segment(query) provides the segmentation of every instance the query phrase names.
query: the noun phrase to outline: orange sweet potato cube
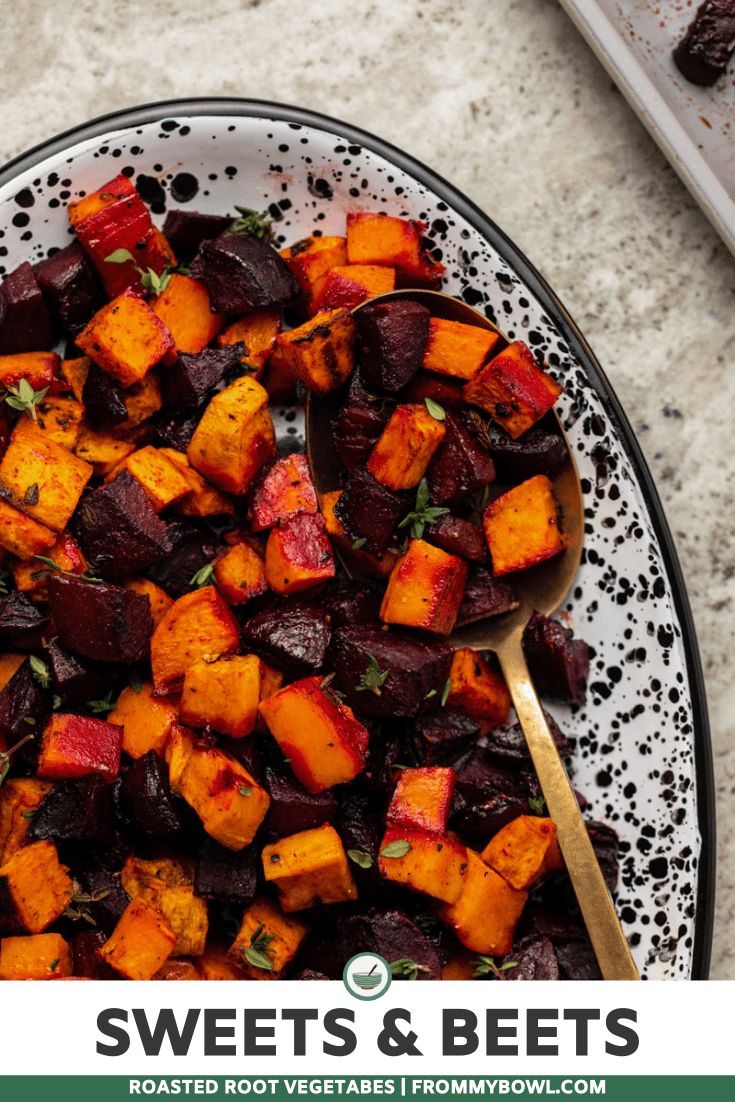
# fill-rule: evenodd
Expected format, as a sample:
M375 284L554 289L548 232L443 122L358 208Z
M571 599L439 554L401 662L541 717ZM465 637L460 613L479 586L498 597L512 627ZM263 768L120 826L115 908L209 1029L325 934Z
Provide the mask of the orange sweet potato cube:
M47 600L47 581L49 569L45 564L32 560L28 562L17 562L12 565L12 570L17 589L28 594L35 601ZM45 556L53 561L65 573L82 574L87 568L87 563L76 542L67 532L63 532Z
M50 980L70 977L73 973L73 964L71 947L59 933L45 933L26 936L9 937L0 940L0 980Z
M340 308L351 310L368 299L394 290L396 281L395 270L389 267L354 264L334 267L318 282L314 295L313 308L315 312Z
M229 493L242 494L247 490L258 471L276 455L275 434L268 406L268 392L255 380L248 377L240 377L211 399L193 435L187 450L188 462L201 474L219 488Z
M536 475L505 493L487 506L483 515L483 525L486 539L491 556L494 576L498 576L531 567L562 552L566 545L559 524L559 509L550 479L545 475Z
M165 364L175 363L176 353L198 353L212 341L224 324L224 316L212 312L208 294L203 284L187 275L173 273L165 288L152 303L152 309L172 338L174 347L165 355Z
M473 952L498 956L506 955L511 950L515 928L527 900L527 892L517 890L486 865L477 852L466 850L466 871L461 892L458 898L448 905L441 907L438 913L441 920L451 927L462 945Z
M222 348L239 342L244 345L243 361L256 369L255 378L260 377L276 346L276 341L281 329L281 320L280 311L276 309L266 309L253 312L235 321L220 334L217 343Z
M177 510L181 515L202 517L232 515L234 511L234 506L231 500L213 487L190 465L186 455L172 448L159 448L159 452L175 466L188 485L189 493L179 501Z
M195 967L201 980L215 981L242 980L242 971L228 959L225 946L209 944L203 955L197 958Z
M213 659L236 650L239 640L239 630L227 604L213 586L205 586L183 596L175 601L156 628L151 641L151 661L155 691L161 693L174 691L180 684L188 667L201 658L209 657Z
M451 767L432 767L410 768L401 771L388 809L386 821L390 826L400 827L404 826L416 830L443 834L446 830L457 773Z
M83 389L90 367L90 359L86 356L62 360L59 369L62 382L60 384L64 391L70 390L77 401L82 402Z
M522 815L508 823L491 839L481 854L483 861L498 873L514 888L520 890L530 889L549 873L563 869L563 861L557 838L556 826L550 818L527 815Z
M0 691L5 687L18 669L26 659L27 655L15 652L6 652L0 655ZM0 796L0 807L2 803L2 796Z
M305 455L293 453L278 460L261 475L252 489L249 514L252 530L257 532L265 530L298 513L308 513L315 514L319 511L318 502L312 479L308 461Z
M21 379L25 379L35 391L46 388L52 390L58 387L60 358L55 352L38 352L0 355L0 388L7 390L18 385Z
M393 569L381 604L380 617L383 622L417 628L445 635L451 632L460 608L468 574L468 566L465 561L423 540L412 539L407 550L399 559Z
M289 913L320 904L348 902L357 898L357 890L341 838L332 826L325 824L318 828L306 830L280 839L262 849L262 863L266 881L274 883L279 893L279 902L283 911Z
M419 268L421 259L421 233L418 224L410 220L375 212L357 212L347 214L347 253L349 264L389 266L413 270Z
M260 697L261 663L255 655L242 656L224 656L213 662L200 660L189 666L185 673L179 715L182 722L192 727L208 727L234 738L241 738L255 730Z
M38 760L37 770L38 776L54 780L85 776L98 773L111 780L119 774L122 732L116 725L100 718L58 712L53 713L44 728Z
M208 913L205 901L194 893L194 863L176 858L156 858L148 860L131 855L126 860L120 873L120 884L132 899L139 899L155 909L165 920L176 935L176 943L173 950L175 956L200 956L204 951L208 927Z
M314 295L316 287L330 269L347 263L346 238L337 236L312 236L281 250L280 255L286 261L300 286L305 299L312 313Z
M302 381L308 390L321 394L327 393L341 386L351 374L354 367L354 352L356 325L350 312L342 309L319 313L299 327L281 334L278 338L278 345L294 377Z
M86 354L124 388L141 380L152 367L166 356L175 347L172 336L148 304L133 289L127 289L99 310L76 339L76 343Z
M451 687L447 700L447 707L457 709L485 723L491 728L506 722L508 718L510 705L510 695L501 674L494 671L480 653L469 648L455 649L450 674Z
M65 528L93 471L91 466L48 437L31 418L24 416L16 424L10 443L0 463L0 485L7 491L22 510L39 523L59 532Z
M260 712L297 778L309 793L315 794L351 780L364 769L369 733L355 718L352 710L324 686L322 677L316 676L294 682L260 702Z
M189 482L176 464L171 461L165 450L148 445L133 452L108 474L106 481L114 479L122 470L127 469L145 489L151 501L154 511L158 513L169 506L187 497L190 492Z
M335 513L334 507L343 491L338 490L319 495L320 507L327 533L345 558L354 564L355 572L364 575L377 578L385 578L390 574L401 554L396 550L391 548L375 553L366 551L349 536Z
M160 586L146 578L136 577L125 580L124 587L149 598L152 619L155 628L172 605L174 601Z
M164 918L152 907L140 899L134 899L126 908L109 938L100 950L100 956L119 974L130 980L150 980L170 956L176 943L176 935Z
M95 474L101 477L105 477L129 455L135 451L135 443L119 438L108 432L100 432L93 430L87 425L83 423L75 449L76 455L87 462L93 465Z
M422 366L427 370L448 375L465 380L470 380L478 373L499 338L499 334L482 327L439 318L432 317L430 321L429 338Z
M203 977L193 961L184 959L169 959L156 973L153 978L154 981L180 982L187 981L200 981Z
M37 423L39 428L54 442L72 451L75 449L81 429L84 412L84 408L81 403L72 398L55 396L48 396L37 406Z
M4 864L25 844L30 815L39 805L52 787L50 783L34 778L10 778L5 781L0 791L0 865Z
M25 931L34 934L44 932L64 911L70 902L73 894L73 884L66 867L60 863L56 847L51 841L43 840L19 849L0 867L0 929L11 933Z
M47 555L56 542L58 534L33 520L0 497L0 546L24 561L33 560L36 555Z
M330 543L322 516L302 513L284 521L271 531L266 545L265 562L265 576L269 587L275 592L289 594L301 592L335 576L336 570Z
M137 691L131 685L122 690L113 709L108 714L108 722L122 727L122 748L133 760L143 756L152 749L163 758L169 737L177 719L177 709L169 700L154 696L152 683L146 682Z
M127 412L127 418L113 429L113 435L128 434L130 430L145 422L162 408L162 394L160 381L156 369L148 372L142 380L131 387L124 393L123 398Z
M215 562L214 575L218 587L228 602L235 605L242 604L267 592L268 586L265 577L265 567L262 557L249 542L243 541L233 545L221 554Z
M392 490L405 490L415 488L423 477L431 459L443 440L446 433L445 425L433 417L423 405L406 404L397 406L376 443L368 459L367 468L377 481Z
M296 955L300 946L308 932L308 927L300 920L283 914L276 904L265 898L257 898L245 912L239 932L227 954L228 959L246 974L249 980L277 980Z
M456 902L461 893L467 862L466 847L448 835L389 825L381 844L379 858L379 870L382 877L394 883L402 884L448 903Z
M174 784L174 770L169 766L171 784L194 810L201 820L205 831L222 845L231 850L241 850L252 841L268 810L271 798L234 756L214 747L204 749L194 745L187 757L177 781Z
M485 409L505 430L514 439L520 437L553 406L562 389L549 375L539 368L529 348L522 341L514 341L478 372L464 388L464 397L467 402Z
M268 361L263 376L263 384L268 393L272 403L280 402L289 403L295 401L296 381L281 349L277 344Z

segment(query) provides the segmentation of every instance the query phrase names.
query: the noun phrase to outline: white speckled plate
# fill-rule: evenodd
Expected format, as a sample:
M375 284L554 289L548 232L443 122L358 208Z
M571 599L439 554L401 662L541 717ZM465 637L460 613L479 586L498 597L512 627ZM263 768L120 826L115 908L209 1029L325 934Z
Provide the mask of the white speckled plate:
M558 406L576 455L585 494L586 550L578 582L562 617L594 648L588 702L580 709L552 708L563 729L578 742L573 766L576 787L590 799L593 817L608 821L620 833L622 862L617 904L639 966L647 978L706 978L711 938L714 844L711 760L702 677L686 595L672 543L654 486L628 423L599 365L550 289L501 231L463 196L421 164L370 135L336 121L293 108L253 101L205 100L151 105L92 122L22 155L0 173L0 262L8 271L25 259L37 260L68 239L66 204L121 171L134 178L156 214L184 203L207 212L228 212L237 204L269 208L285 241L295 240L318 228L327 233L344 233L345 211L376 208L422 220L447 269L446 289L483 310L512 338L521 337L545 358L566 389ZM292 412L283 429L297 436L301 429Z

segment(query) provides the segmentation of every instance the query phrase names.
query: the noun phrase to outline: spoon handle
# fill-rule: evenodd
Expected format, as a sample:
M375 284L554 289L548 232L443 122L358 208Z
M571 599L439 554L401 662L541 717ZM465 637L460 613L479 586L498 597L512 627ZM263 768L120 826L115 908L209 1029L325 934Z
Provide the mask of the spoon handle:
M521 631L510 634L496 650L547 805L549 815L557 827L557 837L602 975L604 980L639 980L639 976L579 809L577 800L551 734L530 676L521 645Z

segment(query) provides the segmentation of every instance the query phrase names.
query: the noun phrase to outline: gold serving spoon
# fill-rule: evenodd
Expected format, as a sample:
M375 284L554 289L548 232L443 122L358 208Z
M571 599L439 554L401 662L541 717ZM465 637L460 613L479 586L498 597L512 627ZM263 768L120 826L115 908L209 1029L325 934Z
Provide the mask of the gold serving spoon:
M518 606L510 612L462 627L448 638L451 646L493 651L499 660L544 796L550 817L556 823L558 840L603 978L607 980L640 979L562 760L555 745L530 676L522 648L522 634L534 610L548 616L559 608L569 591L579 568L583 542L584 512L581 488L571 448L557 415L558 431L567 444L567 461L553 481L555 495L560 505L566 548L563 553L541 565L512 576ZM340 487L341 469L331 440L331 422L336 410L335 397L316 398L308 396L306 416L307 452L318 493L324 493ZM369 304L405 297L425 305L434 316L499 332L498 352L509 340L486 318L468 305L441 292L421 290L396 291L369 300ZM342 560L348 574L354 576L354 567Z

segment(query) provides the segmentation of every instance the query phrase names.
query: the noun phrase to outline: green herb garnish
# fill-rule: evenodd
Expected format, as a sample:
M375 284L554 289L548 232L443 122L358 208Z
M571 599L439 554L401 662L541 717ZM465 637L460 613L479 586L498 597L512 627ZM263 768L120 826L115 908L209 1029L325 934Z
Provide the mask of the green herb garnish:
M273 240L272 218L265 212L259 212L251 208L235 205L235 209L240 216L234 220L228 232L232 235L244 235L255 236L269 242Z
M253 790L252 788L245 785L240 785L237 790L240 795L244 797L248 797L252 796Z
M241 950L248 963L253 967L268 971L274 971L274 966L269 954L273 951L268 947L276 935L264 933L264 924L260 924L252 934L249 946Z
M214 573L214 563L208 563L197 571L190 580L189 584L196 588L204 587L210 583Z
M358 849L348 849L347 854L348 858L361 868L368 869L372 867L373 863L373 859L369 853Z
M528 802L530 809L537 815L542 815L545 809L546 802L544 797L541 795L536 797L529 797Z
M48 387L35 391L26 378L21 378L16 386L9 386L4 400L12 409L29 414L37 422L37 407L44 399L48 391Z
M417 490L415 508L405 516L399 524L399 528L410 526L410 534L412 538L420 539L424 536L425 525L434 523L450 512L449 508L429 505L430 493L427 481L424 477L421 481Z
M356 551L361 550L367 543L367 537L361 537L354 540L351 546L352 551Z
M34 678L42 688L48 688L51 681L50 672L47 663L35 655L31 655L29 659L31 671Z
M424 402L427 410L434 419L441 422L445 421L446 417L446 412L440 404L430 397L425 397Z
M411 843L404 839L396 839L385 846L380 852L381 857L391 858L395 859L403 857L412 850Z
M450 678L448 678L445 683L442 689L441 693L440 702L442 707L446 706L447 701L452 689L452 682Z
M418 964L409 958L400 958L390 963L391 972L394 977L403 978L414 981L418 979L419 972L429 973L430 969L427 966Z
M517 967L520 962L514 961L507 961L499 965L496 962L491 956L480 955L475 962L475 969L473 974L473 978L479 979L492 974L497 979L503 980L507 978L505 973Z
M364 673L362 674L356 691L370 691L379 696L382 695L382 689L389 675L388 671L381 671L378 665L376 658L372 655L368 654L368 665Z
M112 691L110 691L105 699L91 700L86 702L86 707L94 714L106 714L112 710L116 706L112 699Z

